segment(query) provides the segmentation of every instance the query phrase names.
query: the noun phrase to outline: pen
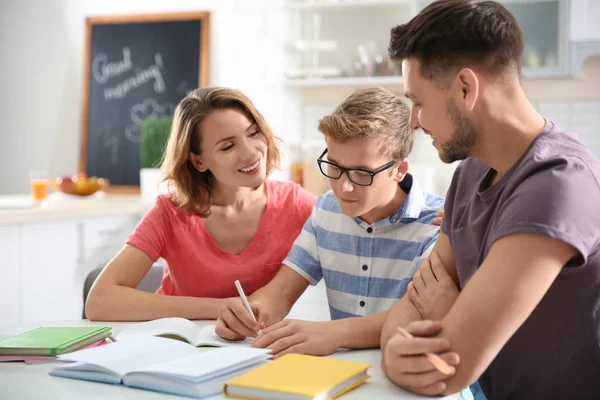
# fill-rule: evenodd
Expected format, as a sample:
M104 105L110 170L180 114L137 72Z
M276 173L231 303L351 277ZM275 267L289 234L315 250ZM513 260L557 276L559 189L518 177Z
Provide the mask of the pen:
M439 356L433 353L427 352L425 354L431 364L437 369L445 375L449 375L453 373L454 369ZM397 331L400 335L406 338L414 338L411 334L405 330L398 328Z
M236 287L242 301L245 307L254 320L257 324L258 326L258 322L255 317L251 307L244 292L239 280L236 280L234 283Z

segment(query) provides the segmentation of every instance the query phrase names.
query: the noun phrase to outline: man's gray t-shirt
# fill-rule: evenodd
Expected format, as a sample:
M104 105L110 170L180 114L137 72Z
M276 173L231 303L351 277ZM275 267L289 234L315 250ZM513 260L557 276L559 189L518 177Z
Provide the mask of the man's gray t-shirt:
M454 174L445 205L445 218L442 230L450 237L461 288L465 285L484 260L495 241L507 235L518 233L534 233L557 239L573 246L580 254L566 265L534 311L506 344L478 381L489 400L506 399L600 399L600 250L600 161L582 145L576 135L564 131L548 120L544 129L512 168L493 185L489 184L495 172L474 158L463 161Z

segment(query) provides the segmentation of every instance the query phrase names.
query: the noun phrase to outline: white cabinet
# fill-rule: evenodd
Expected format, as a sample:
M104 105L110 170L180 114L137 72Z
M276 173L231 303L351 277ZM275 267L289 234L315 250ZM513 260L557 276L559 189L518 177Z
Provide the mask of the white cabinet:
M56 320L76 319L81 317L82 307L82 284L84 277L78 270L77 255L77 221L72 221L39 224L29 224L21 226L21 241L20 245L21 261L20 265L22 285L21 301L22 323L35 323Z
M516 18L524 34L525 46L522 61L522 74L524 78L559 78L570 75L569 46L570 0L499 0ZM419 10L425 5L432 2L432 0L419 0Z
M287 43L290 54L286 68L287 83L291 86L306 86L310 87L331 85L340 86L344 85L357 87L389 83L400 84L400 70L396 63L390 61L387 54L390 27L406 22L415 14L417 3L412 0L372 0L330 1L318 2L310 1L287 1L290 20Z
M79 254L78 261L85 269L90 270L106 264L123 246L128 236L134 229L142 216L136 215L123 215L110 217L85 219L79 222Z
M0 281L2 285L0 292L0 326L23 324L41 324L47 321L68 320L81 318L83 307L83 284L89 272L93 269L104 266L119 250L140 219L140 214L128 214L117 216L5 226L0 226Z
M21 284L19 262L19 226L0 226L0 282L2 282L2 290L0 290L0 325L20 324L20 314L19 303Z
M588 58L592 56L600 55L600 0L571 0L571 44L570 48L571 56L571 73L574 75L582 75L583 65Z
M576 41L588 41L595 40L600 41L600 0L571 0L571 40Z

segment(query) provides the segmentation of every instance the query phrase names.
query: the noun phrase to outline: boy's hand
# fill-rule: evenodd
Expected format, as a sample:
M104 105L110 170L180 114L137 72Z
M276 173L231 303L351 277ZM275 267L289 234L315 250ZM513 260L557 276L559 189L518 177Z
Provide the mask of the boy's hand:
M433 224L438 225L442 225L444 216L444 211L442 210L438 211L437 211L433 219Z
M454 282L447 271L438 255L433 251L430 256L423 260L421 265L407 288L407 293L410 299L421 315L423 319L440 320L445 317L458 296L459 292Z
M454 366L458 365L460 360L458 354L449 351L450 345L447 339L431 337L438 334L441 330L442 326L440 322L428 321L415 321L407 326L405 330L415 337L409 339L400 333L396 333L389 341L382 353L382 368L388 377L396 384L415 393L430 396L441 395L446 389L445 379L453 375L446 375L436 369L424 354L427 352L436 353L450 365Z
M283 320L261 331L257 338L252 345L252 347L265 348L271 349L274 357L278 357L290 353L296 353L322 356L334 353L338 349L336 335L331 329L330 321L322 321L318 322L297 320Z

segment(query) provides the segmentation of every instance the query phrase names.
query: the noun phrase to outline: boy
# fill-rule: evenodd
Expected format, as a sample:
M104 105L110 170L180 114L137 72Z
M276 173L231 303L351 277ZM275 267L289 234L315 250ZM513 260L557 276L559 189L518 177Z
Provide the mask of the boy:
M443 206L443 198L423 192L408 171L408 156L413 144L413 133L409 125L409 109L399 97L381 87L357 91L348 98L331 114L320 121L319 129L325 136L327 148L317 161L322 173L329 178L332 190L319 197L312 213L275 278L266 286L256 291L249 299L259 324L255 323L239 299L234 299L220 313L215 332L226 339L238 339L259 334L254 346L271 348L277 357L290 352L318 355L331 354L339 348L378 348L381 330L388 309L404 294L421 257L430 250L440 230L432 222L436 211ZM332 321L319 322L282 320L309 284L316 284L322 277L325 281Z
M496 1L443 0L429 5L407 24L394 27L389 47L392 58L402 62L405 94L413 101L412 128L421 128L434 139L433 144L444 162L464 160L454 174L445 204L446 212L442 230L428 262L415 276L413 289L389 312L382 336L385 373L397 384L420 394L434 395L456 392L478 379L488 399L600 399L600 228L600 162L576 138L537 113L521 87L520 70L524 35L513 15ZM428 313L444 302L438 301L439 290L431 291L440 275L432 276L431 270L446 271L462 289L441 317L428 317ZM435 352L457 367L454 375L447 377L435 371L422 353ZM404 326L414 339L405 338ZM418 321L422 317L441 321Z

